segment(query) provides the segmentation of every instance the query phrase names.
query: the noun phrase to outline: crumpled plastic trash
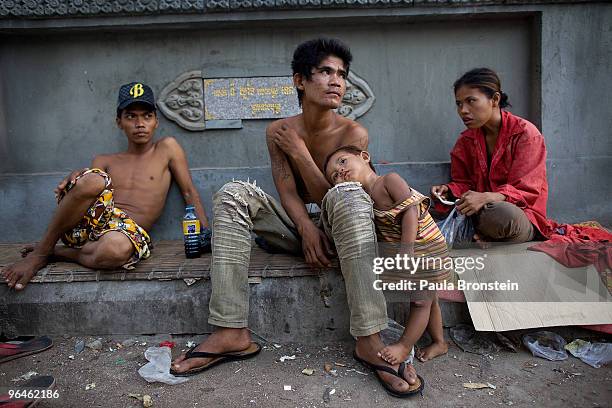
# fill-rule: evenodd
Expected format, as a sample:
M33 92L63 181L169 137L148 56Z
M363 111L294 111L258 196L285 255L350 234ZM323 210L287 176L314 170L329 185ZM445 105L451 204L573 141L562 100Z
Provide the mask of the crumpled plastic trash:
M555 333L547 331L541 331L533 333L527 334L523 337L523 344L531 351L534 356L544 358L551 361L560 361L568 358L567 352L564 349L566 342L561 336Z
M595 368L599 368L602 366L612 362L612 343L592 343L579 339L577 339L566 345L565 349L569 351L572 355L580 359L587 364Z
M460 349L466 352L482 355L489 355L499 352L499 348L497 345L492 339L494 335L488 332L477 332L473 326L465 324L460 324L451 328L449 332L451 338Z
M142 366L138 371L139 375L148 382L161 382L170 385L180 384L188 381L188 378L175 376L170 374L171 358L171 352L169 347L149 347L145 352L145 358L150 362Z

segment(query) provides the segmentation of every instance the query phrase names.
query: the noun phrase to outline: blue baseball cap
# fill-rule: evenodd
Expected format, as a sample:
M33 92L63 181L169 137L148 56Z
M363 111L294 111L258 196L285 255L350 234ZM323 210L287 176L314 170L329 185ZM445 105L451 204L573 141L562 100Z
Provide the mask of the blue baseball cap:
M154 94L150 87L140 82L133 82L121 86L119 91L117 108L118 112L124 109L134 103L142 103L150 106L154 111L156 108Z

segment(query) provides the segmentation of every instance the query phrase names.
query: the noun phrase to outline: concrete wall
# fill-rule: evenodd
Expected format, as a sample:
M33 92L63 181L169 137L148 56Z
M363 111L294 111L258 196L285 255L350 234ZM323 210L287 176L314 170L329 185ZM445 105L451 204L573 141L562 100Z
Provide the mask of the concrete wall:
M610 135L612 117L605 102L612 91L608 76L612 58L611 5L601 4L584 5L526 6L426 11L369 10L349 18L350 11L320 14L307 21L267 21L265 12L259 23L246 17L241 24L168 24L135 30L114 27L101 30L0 30L0 107L0 241L26 241L36 239L53 209L52 187L70 169L87 166L95 154L122 150L126 145L123 134L113 125L117 86L135 79L149 83L157 92L183 72L202 68L205 77L230 76L290 75L289 60L296 43L322 34L342 38L351 46L355 59L352 69L369 83L377 98L373 108L359 121L370 130L371 151L376 161L386 161L422 191L447 178L449 152L463 127L455 113L451 82L469 68L488 65L499 72L513 106L512 111L533 121L542 129L549 151L550 216L566 222L596 218L611 225L609 172L612 154ZM272 192L264 132L267 121L244 121L244 129L189 132L160 116L158 135L174 135L186 149L195 178L208 209L212 193L228 179L250 176ZM153 233L155 238L178 238L182 203L175 188L171 192L169 205ZM336 21L332 14L345 17Z

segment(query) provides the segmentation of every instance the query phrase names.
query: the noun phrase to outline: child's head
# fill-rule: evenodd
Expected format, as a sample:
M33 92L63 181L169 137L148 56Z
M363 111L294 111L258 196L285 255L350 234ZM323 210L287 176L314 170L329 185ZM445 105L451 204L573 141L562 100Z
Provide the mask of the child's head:
M334 185L344 182L354 181L358 182L362 182L372 173L376 172L371 162L369 153L355 146L347 145L339 148L332 152L327 158L323 167L325 175L329 182Z

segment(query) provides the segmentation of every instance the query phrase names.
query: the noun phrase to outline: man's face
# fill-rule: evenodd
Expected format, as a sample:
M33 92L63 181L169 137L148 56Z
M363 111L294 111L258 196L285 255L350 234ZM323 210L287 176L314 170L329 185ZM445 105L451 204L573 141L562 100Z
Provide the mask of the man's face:
M297 88L304 91L302 103L307 102L312 102L333 109L339 108L346 89L346 81L347 73L342 59L332 55L323 59L320 64L312 69L311 78L307 79L298 73L294 77L294 81Z
M144 144L148 143L152 140L154 132L158 125L158 120L155 112L141 105L133 104L124 109L121 113L121 116L117 120L118 127L123 130L129 141L136 144Z

